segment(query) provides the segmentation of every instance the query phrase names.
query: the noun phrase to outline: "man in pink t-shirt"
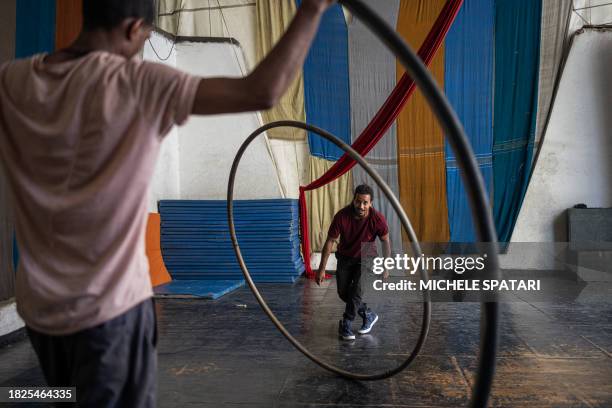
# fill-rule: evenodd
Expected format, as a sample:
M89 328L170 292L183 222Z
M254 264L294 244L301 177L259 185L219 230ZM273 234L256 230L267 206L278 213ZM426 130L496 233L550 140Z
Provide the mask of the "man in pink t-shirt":
M199 78L159 64L145 62L135 57L151 33L154 16L154 0L83 0L83 33L67 48L0 66L0 157L10 190L20 252L20 263L16 278L17 306L50 386L76 386L78 403L88 406L154 406L156 382L155 321L144 239L147 213L147 194L161 142L173 126L183 124L189 116L263 110L274 106L293 80L304 61L323 14L334 0L304 0L285 35L254 71L244 78Z
M372 189L367 185L363 184L356 187L352 203L338 212L334 217L329 229L327 239L324 245L319 266L316 277L317 283L321 283L325 276L325 268L334 243L338 242L336 254L337 262L336 276L337 292L342 301L346 304L343 318L339 323L339 336L344 340L354 340L355 336L352 330L352 323L358 313L363 319L362 327L358 330L359 334L368 334L379 318L362 300L362 289L361 284L362 274L370 269L370 260L377 255L375 243L376 238L381 239L384 257L390 257L391 251L388 227L385 217L372 206ZM383 278L389 277L386 270Z

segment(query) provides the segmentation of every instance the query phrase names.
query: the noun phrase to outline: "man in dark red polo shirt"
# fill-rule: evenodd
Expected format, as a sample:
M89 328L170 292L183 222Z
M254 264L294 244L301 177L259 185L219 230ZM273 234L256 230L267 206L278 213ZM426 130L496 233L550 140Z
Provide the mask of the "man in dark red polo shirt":
M355 190L354 197L352 203L338 212L335 216L329 229L327 239L323 248L321 260L316 278L318 285L323 281L325 274L325 268L334 243L340 240L336 251L337 265L336 275L338 296L346 303L343 319L339 322L339 336L344 340L354 340L355 336L351 327L357 313L363 318L363 324L357 333L362 334L369 333L374 325L378 320L378 316L362 300L361 276L363 271L371 270L371 259L377 255L375 241L378 236L382 243L384 257L391 257L388 226L386 220L383 215L372 207L372 189L366 185L359 185ZM384 278L389 275L385 271Z

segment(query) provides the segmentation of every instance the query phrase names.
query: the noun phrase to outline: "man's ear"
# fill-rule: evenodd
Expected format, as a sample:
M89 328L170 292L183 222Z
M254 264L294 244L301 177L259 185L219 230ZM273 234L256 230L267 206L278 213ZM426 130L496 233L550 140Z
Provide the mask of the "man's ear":
M143 18L129 18L124 21L125 27L126 38L131 41L138 38L139 34L144 28L146 24Z

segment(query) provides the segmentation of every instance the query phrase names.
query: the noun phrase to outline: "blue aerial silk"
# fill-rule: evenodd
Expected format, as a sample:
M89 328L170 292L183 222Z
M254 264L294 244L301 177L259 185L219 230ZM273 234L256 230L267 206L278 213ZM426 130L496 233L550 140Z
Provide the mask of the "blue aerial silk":
M305 95L304 93L306 117L308 123L324 129L339 137L347 144L351 144L350 105L348 44L348 30L341 5L334 5L327 10L322 19L318 33L309 52L303 71ZM310 154L317 157L333 161L338 160L345 152L332 143L315 134L309 133L308 138ZM297 0L298 7L301 2Z
M463 124L477 158L478 164L488 190L492 191L493 172L492 163L493 137L493 79L494 61L493 56L494 20L494 0L465 0L445 40L445 91L448 98ZM447 141L446 146L446 165L447 197L450 233L450 241L455 243L468 242L476 242L476 238L471 211L455 155Z
M16 0L16 25L15 58L24 58L42 52L52 52L55 48L56 14L56 0Z
M493 165L494 181L494 216L499 242L509 242L527 187L531 165L537 114L540 40L542 5L541 0L496 0L495 31L495 98L494 121Z

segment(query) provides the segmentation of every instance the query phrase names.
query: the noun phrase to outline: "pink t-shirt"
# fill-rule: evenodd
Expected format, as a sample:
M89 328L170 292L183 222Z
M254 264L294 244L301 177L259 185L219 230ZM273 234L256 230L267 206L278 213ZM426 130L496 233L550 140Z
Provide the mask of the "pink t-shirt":
M17 310L28 326L43 333L54 335L70 334L102 323L119 315L152 295L148 264L145 252L145 235L148 190L162 138L175 125L184 123L191 112L199 78L161 65L103 52L93 52L83 57L58 64L44 63L44 54L0 66L0 156L11 192L20 257L16 280Z

